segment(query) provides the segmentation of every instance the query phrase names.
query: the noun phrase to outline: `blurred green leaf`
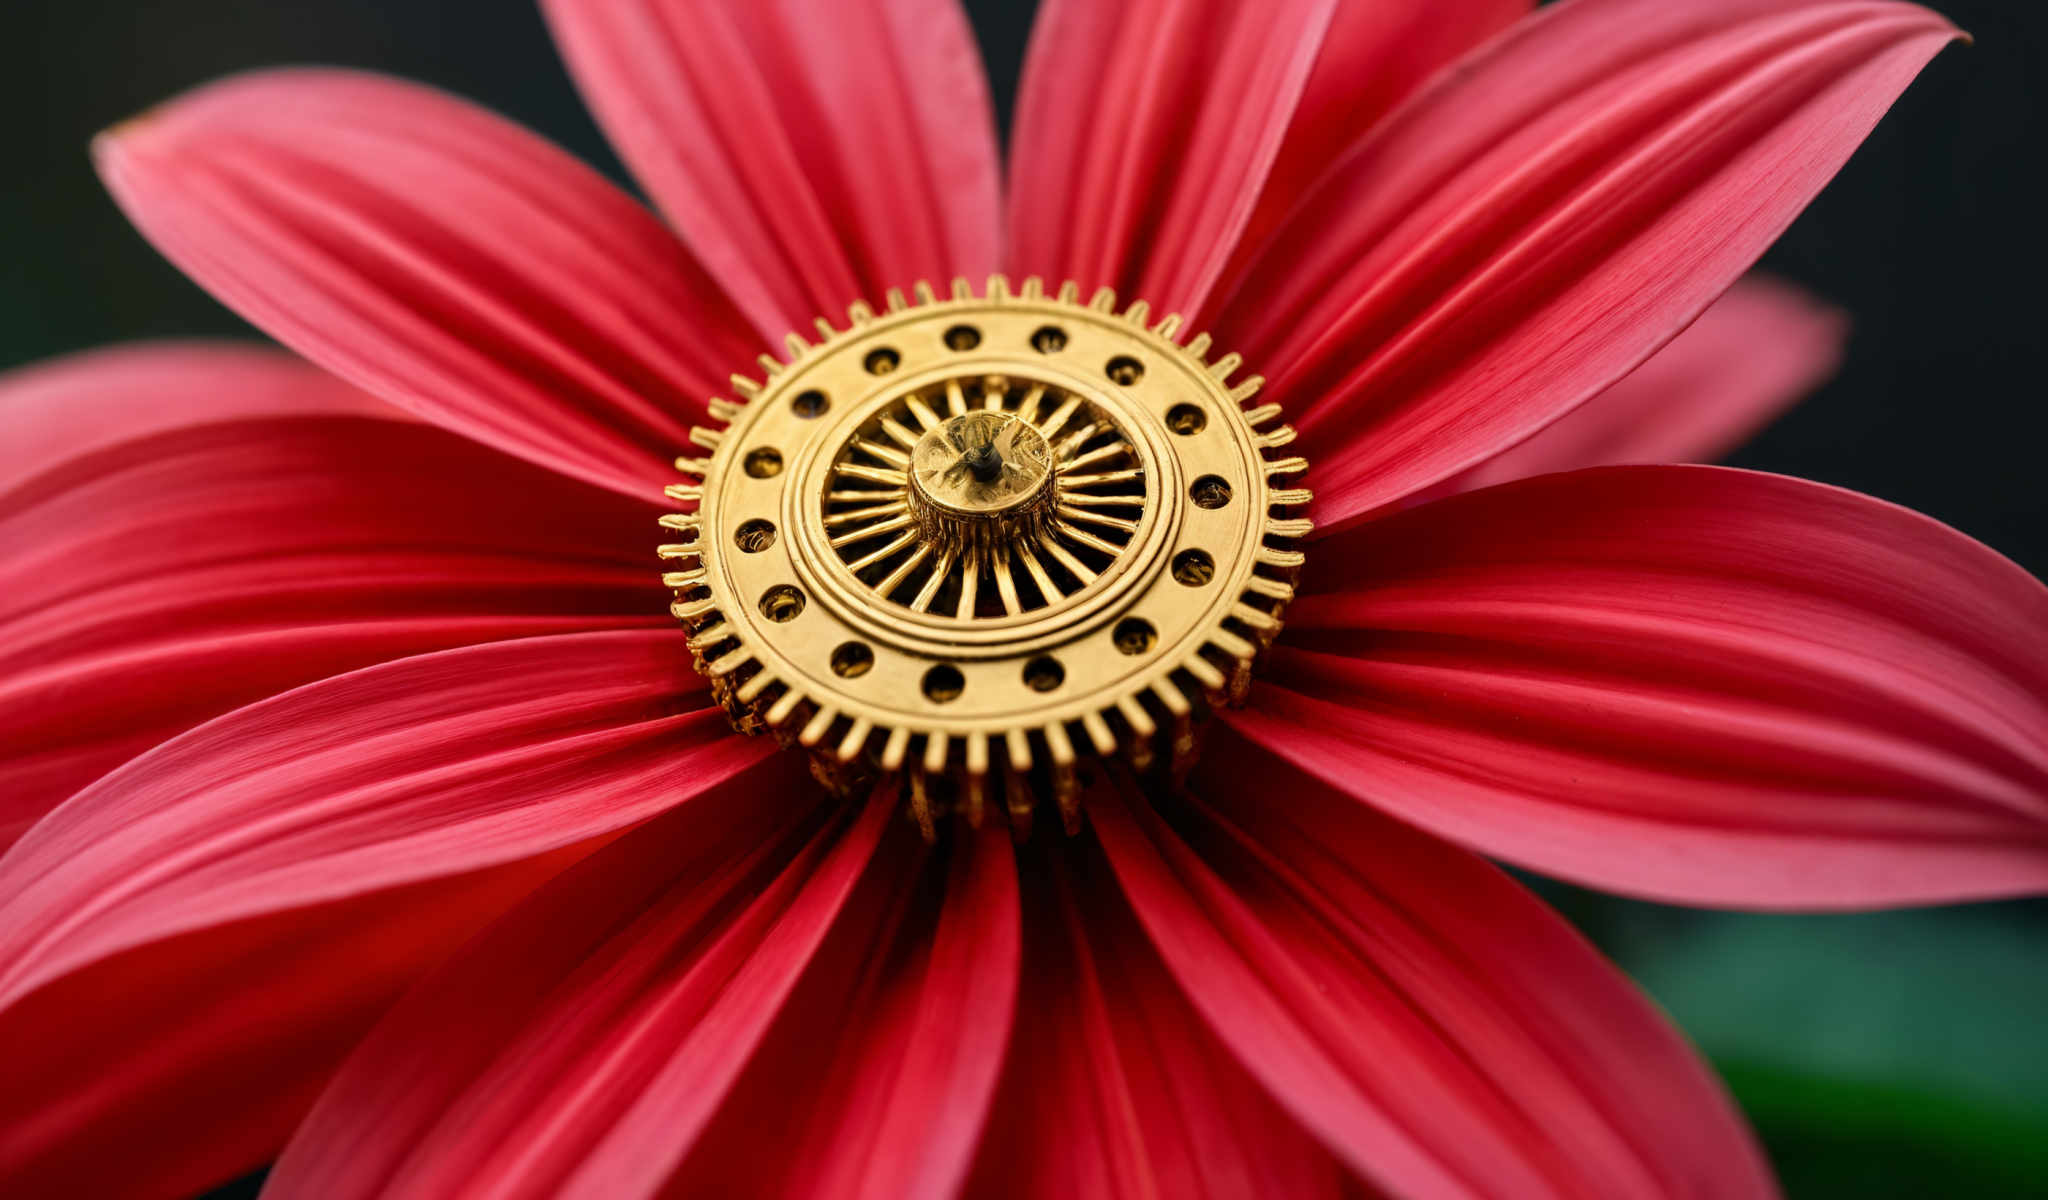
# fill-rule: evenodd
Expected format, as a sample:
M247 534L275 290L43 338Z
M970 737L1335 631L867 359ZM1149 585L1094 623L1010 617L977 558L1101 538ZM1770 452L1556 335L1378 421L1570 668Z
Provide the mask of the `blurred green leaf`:
M1680 1023L1720 1069L1769 1148L1791 1196L2048 1196L2048 1041L2040 1014L2048 986L2048 926L2038 908L2007 906L1819 917L1697 913L1576 895L1564 905Z

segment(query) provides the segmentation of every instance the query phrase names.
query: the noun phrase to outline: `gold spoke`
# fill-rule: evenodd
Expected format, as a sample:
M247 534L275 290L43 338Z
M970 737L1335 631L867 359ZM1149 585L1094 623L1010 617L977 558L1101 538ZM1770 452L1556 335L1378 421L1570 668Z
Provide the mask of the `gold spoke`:
M1063 461L1074 455L1087 440L1102 430L1103 426L1100 422L1090 422L1089 424L1069 435L1058 444L1057 457Z
M907 482L907 475L903 470L878 468L854 463L841 463L836 468L836 472L842 476L903 487Z
M1020 542L1016 547L1017 557L1038 587L1042 599L1047 602L1063 597L1065 593L1057 587L1028 544Z
M1078 396L1069 396L1039 428L1049 442L1059 430L1080 406L1082 399Z
M921 428L928 431L939 427L943 422L922 398L914 394L905 397L905 407L919 423Z
M1040 543L1042 549L1078 578L1084 586L1094 581L1098 574L1056 541L1048 540Z
M964 555L960 597L956 605L955 617L959 619L970 619L975 612L981 566L979 553L970 548Z
M1054 528L1069 540L1112 556L1121 554L1124 548L1077 527L1066 521L1057 521Z
M896 517L856 530L837 535L828 541L834 549L857 544L879 535L903 528L912 524L912 517L906 513Z
M1006 612L1013 615L1023 610L1011 569L1010 555L1006 547L998 546L994 553L993 572L999 594Z
M854 448L875 458L898 468L907 467L910 461L908 454L896 448L863 439L857 439L853 444Z
M1062 503L1057 510L1062 516L1127 533L1135 533L1139 524L1132 520L1089 511Z
M883 432L905 450L914 450L919 436L906 428L892 417L885 416L880 424Z
M947 405L950 415L963 415L967 410L967 405L962 384L958 378L949 378L945 383L945 393L947 400Z
M848 564L849 569L857 574L862 570L893 555L914 540L917 535L913 529L904 533L884 546Z
M825 523L828 527L841 526L867 520L876 519L907 511L905 503L901 500L863 508L846 510L829 515L825 519Z
M1124 455L1128 452L1128 447L1120 441L1112 442L1074 458L1064 464L1066 469L1077 470Z
M949 576L954 562L954 552L949 548L942 555L925 582L910 604L913 611L920 612L927 612L931 604L940 588Z
M1144 496L1135 494L1117 494L1099 495L1066 491L1063 486L1060 502L1063 506L1086 507L1142 507L1144 503Z
M877 591L885 597L892 595L898 586L916 570L930 554L933 548L929 542L919 546L904 562L900 564L875 586Z
M1096 474L1062 475L1061 480L1062 485L1069 488L1080 488L1112 485L1141 480L1144 473L1142 468L1133 467L1120 470Z
M893 488L853 489L837 489L827 492L825 499L827 503L854 502L870 502L893 498L898 499L905 497L906 491L903 487Z

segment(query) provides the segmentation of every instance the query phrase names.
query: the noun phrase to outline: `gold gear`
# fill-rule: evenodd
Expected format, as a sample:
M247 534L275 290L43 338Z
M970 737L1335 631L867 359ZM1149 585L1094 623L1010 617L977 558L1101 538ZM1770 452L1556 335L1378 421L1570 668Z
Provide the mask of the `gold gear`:
M1272 404L1247 407L1263 381L1228 382L1241 364L1235 353L1210 359L1206 333L1181 342L1178 315L1152 322L1142 300L1119 312L1108 288L1083 305L1072 282L1049 298L1036 277L1015 292L997 275L980 297L961 279L946 300L919 283L914 304L892 288L882 314L856 302L843 331L820 319L818 343L790 333L787 362L762 354L763 380L734 376L735 399L713 399L710 414L726 426L690 432L709 456L676 461L692 481L666 490L691 510L661 519L678 540L659 549L698 668L743 733L769 732L810 750L818 777L843 790L898 776L928 837L940 812L957 809L978 825L990 797L999 796L1018 836L1027 836L1037 795L1051 794L1070 833L1080 823L1078 770L1087 756L1125 755L1137 770L1184 770L1194 754L1196 723L1213 704L1239 702L1294 590L1309 492L1272 483L1307 469L1302 458L1273 456L1295 437Z

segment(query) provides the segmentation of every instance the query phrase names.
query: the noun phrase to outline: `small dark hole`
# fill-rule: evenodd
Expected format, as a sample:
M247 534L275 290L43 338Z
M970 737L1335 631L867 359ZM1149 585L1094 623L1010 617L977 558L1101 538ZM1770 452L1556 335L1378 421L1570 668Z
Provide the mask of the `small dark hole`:
M757 553L765 550L774 544L777 534L776 528L772 522L762 519L752 519L741 524L735 532L734 539L739 549L747 553Z
M871 351L864 359L865 370L874 375L885 375L894 372L900 364L900 357L896 351L890 348L884 347Z
M842 678L855 678L865 674L871 669L874 659L872 651L866 644L856 641L848 641L837 647L830 660L833 671Z
M1025 665L1023 673L1024 683L1034 691L1048 692L1060 686L1065 677L1064 667L1052 656L1040 656L1031 660Z
M981 334L975 327L967 325L958 325L948 329L944 336L945 343L952 351L967 351L975 349L981 343Z
M792 398L792 409L799 418L813 419L825 413L829 407L829 399L819 390L807 390Z
M1205 475L1194 482L1190 489L1191 500L1199 507L1205 509L1217 509L1228 505L1232 495L1232 490L1229 484L1219 476Z
M1176 555L1172 563L1172 574L1177 581L1188 586L1203 586L1214 578L1215 568L1213 560L1206 552L1191 548Z
M762 448L749 452L744 461L744 469L749 476L756 478L768 478L779 474L783 468L783 460L778 451L771 448Z
M1127 655L1140 655L1150 650L1156 641L1156 631L1149 622L1141 618L1131 617L1120 621L1113 631L1113 641L1119 651Z
M782 623L792 620L801 613L805 605L805 597L801 591L790 585L777 585L764 593L759 602L760 612L771 621Z
M1139 361L1128 356L1117 356L1107 364L1106 373L1112 381L1122 386L1130 386L1136 384L1144 375L1144 367Z
M1197 405L1182 403L1170 409L1166 417L1166 424L1174 433L1182 435L1191 435L1201 431L1206 425L1206 413Z
M929 669L924 675L922 689L925 696L932 701L942 703L957 699L964 690L964 678L958 669L950 665L940 664Z
M1045 326L1040 328L1032 335L1031 342L1034 348L1045 354L1057 353L1067 346L1067 336L1063 330L1056 326Z

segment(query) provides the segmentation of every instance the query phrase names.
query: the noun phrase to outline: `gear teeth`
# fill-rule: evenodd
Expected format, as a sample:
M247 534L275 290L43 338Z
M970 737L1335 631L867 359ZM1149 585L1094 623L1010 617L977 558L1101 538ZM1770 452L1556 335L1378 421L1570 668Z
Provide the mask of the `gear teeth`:
M1254 665L1279 633L1305 555L1282 544L1311 534L1310 491L1273 482L1306 471L1306 459L1270 455L1296 438L1278 403L1254 403L1267 381L1257 374L1231 384L1244 359L1234 351L1214 357L1211 334L1198 331L1181 343L1187 325L1181 313L1154 316L1147 300L1135 300L1119 311L1117 291L1104 285L1090 293L1084 307L1173 346L1200 364L1242 415L1263 461L1265 513L1249 576L1188 652L1096 707L1027 726L961 730L930 729L860 714L863 706L805 690L796 680L779 676L747 641L758 634L721 611L704 548L704 524L695 510L663 515L659 524L679 536L658 548L673 615L686 627L688 649L737 728L808 749L818 778L843 790L873 782L901 790L910 818L929 841L945 818L958 816L978 829L994 804L1019 841L1030 838L1041 799L1057 811L1067 834L1083 825L1084 759L1122 760L1141 775L1162 769L1180 779L1193 762L1198 724L1220 704L1239 703L1248 693ZM761 378L733 375L730 395L707 400L710 423L689 429L689 442L707 453L674 459L685 481L665 487L665 498L688 509L700 508L729 427L795 367L879 320L877 309L864 300L848 304L844 331L823 317L815 319L816 341L794 331L783 338L787 361L760 354ZM1015 282L999 273L987 276L979 299L969 279L951 277L944 302L926 279L886 291L882 308L891 315L943 303L1038 303L1047 300L1047 283L1035 274ZM1068 279L1055 288L1058 303L1082 307L1081 284ZM1008 389L1008 380L993 374L983 388ZM954 394L948 412L973 402Z

